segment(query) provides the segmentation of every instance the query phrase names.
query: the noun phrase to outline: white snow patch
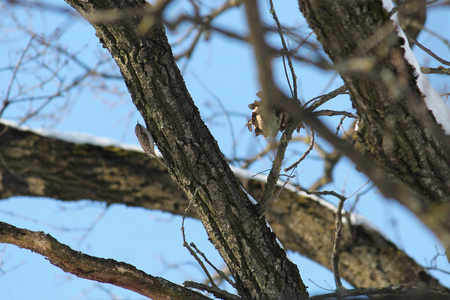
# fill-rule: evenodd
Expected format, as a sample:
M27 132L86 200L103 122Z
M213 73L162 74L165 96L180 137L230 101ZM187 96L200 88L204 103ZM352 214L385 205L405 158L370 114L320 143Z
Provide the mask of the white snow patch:
M276 240L279 245L282 249L286 251L284 247L278 238L277 236L276 239ZM274 232L272 228L266 219L266 225L270 230L273 234ZM289 257L288 258L290 261Z
M382 236L387 240L389 240L389 238L376 226L368 220L368 219L361 215L356 213L351 213L350 216L350 221L352 225L359 225L364 227L372 231L376 232ZM343 217L343 223L345 224L347 223L347 219Z
M4 119L0 119L0 123L23 130L34 132L43 136L60 139L69 142L81 144L90 144L104 147L109 146L119 147L124 149L143 152L140 146L121 143L115 141L111 139L78 132L64 132L47 129L32 129L28 126L18 126L16 122ZM284 188L301 196L306 197L318 202L323 206L335 212L337 208L331 203L317 196L308 194L302 191L298 191L294 185L287 183ZM231 170L239 177L246 179L250 179L263 182L267 182L267 175L259 174L255 176L253 172L234 166L230 166ZM350 216L352 224L359 225L363 225L375 231L380 232L376 227L369 223L369 221L362 216L354 213ZM257 204L257 201L241 186L248 196L252 204ZM279 180L277 186L282 187L285 183ZM280 246L284 249L280 241L277 239ZM272 230L269 224L266 225ZM343 221L346 222L345 218Z
M45 129L41 128L33 129L28 126L24 125L18 126L18 123L16 122L4 119L0 119L0 122L11 127L14 127L22 130L26 130L47 137L63 140L67 142L79 144L89 144L104 147L112 146L120 148L127 150L135 151L144 152L140 146L136 145L127 144L118 142L112 139L104 137L100 137L85 133L80 132L66 131L65 132L49 129ZM161 153L157 149L156 154L161 158Z
M264 175L260 174L254 175L255 173L248 170L233 166L230 165L231 170L239 177L241 178L254 180L266 182L267 180L267 175Z
M431 110L437 122L442 125L444 130L447 135L450 135L450 109L442 99L435 89L431 85L428 79L421 71L420 66L414 54L411 49L406 36L399 24L397 14L397 12L390 17L396 27L399 37L403 38L405 42L404 47L406 60L412 65L418 74L417 83L419 90L424 94L426 106ZM383 0L383 6L387 12L391 12L394 6L392 0Z
M232 170L238 177L246 179L253 179L259 181L266 182L267 180L267 176L259 174L253 177L252 173L248 170L233 166L229 165ZM252 204L256 205L259 203L243 188L245 187L241 186L242 189L247 195ZM280 247L284 250L286 249L284 247L278 238L276 236L276 240ZM267 220L266 219L266 224L269 229L273 232L274 232ZM287 258L290 260L290 259L286 251ZM283 182L279 181L278 184L282 183Z
M329 202L317 196L309 194L303 191L299 191L295 185L289 183L285 185L285 182L278 180L277 184L278 188L284 186L284 188L292 192L296 193L300 196L307 197L313 200L318 202L322 205L330 209L334 212L336 211L336 206ZM267 175L259 174L255 175L251 171L230 165L231 170L239 177L245 179L254 180L262 182L267 182Z
M287 183L284 188L299 195L299 196L306 197L317 202L323 206L329 209L335 214L338 208L333 204L315 195L309 194L303 191L299 191L295 185ZM382 235L387 239L387 237L374 225L363 216L359 214L355 213L350 213L350 221L352 225L358 225L363 226ZM245 179L250 179L259 181L263 182L267 182L267 176L260 174L256 175L248 170L233 166L229 166L238 177ZM257 203L255 199L242 187L242 189L246 192L253 204ZM285 183L279 180L276 186L282 187ZM347 224L347 218L343 217L343 224ZM343 214L346 212L343 208L342 212ZM277 242L283 247L280 241ZM271 228L269 224L266 225Z
M248 197L252 204L257 205L258 203L244 188L241 184L241 186L242 190L246 193Z

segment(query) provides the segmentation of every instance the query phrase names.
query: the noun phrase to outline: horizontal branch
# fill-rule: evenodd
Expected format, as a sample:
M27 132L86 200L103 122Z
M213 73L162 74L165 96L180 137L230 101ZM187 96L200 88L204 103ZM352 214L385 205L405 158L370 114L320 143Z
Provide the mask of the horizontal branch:
M0 198L24 195L31 196L48 197L63 200L89 199L110 204L119 204L167 212L182 216L189 203L163 167L142 153L111 147L75 144L6 126L0 123L0 154ZM343 229L342 251L340 260L342 264L341 275L354 286L375 287L425 283L430 289L442 291L447 290L438 281L428 275L427 271L379 233L363 224L355 224L351 228L347 222ZM331 267L329 259L332 249L332 229L334 225L334 211L322 204L320 198L306 195L283 189L277 200L269 209L265 215L277 236L286 249L300 253L330 269ZM261 199L265 183L244 175L240 171L237 175L245 188L255 199ZM50 174L59 174L57 180Z
M443 74L450 75L450 68L445 68L441 66L440 66L436 68L426 67L421 67L421 69L422 73L427 74Z
M116 261L112 259L106 259L94 257L74 250L66 245L59 242L51 236L42 232L37 232L15 227L4 222L0 222L0 243L7 243L17 245L18 247L27 249L45 256L51 263L64 271L83 278L100 282L107 283L133 291L150 298L155 299L209 299L209 298L179 285L159 277L155 277L137 269L133 266L126 263Z

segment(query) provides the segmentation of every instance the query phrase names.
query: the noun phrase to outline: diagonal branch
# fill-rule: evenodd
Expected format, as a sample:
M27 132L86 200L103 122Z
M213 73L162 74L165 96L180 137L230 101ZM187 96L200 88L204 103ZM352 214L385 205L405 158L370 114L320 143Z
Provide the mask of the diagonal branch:
M46 257L51 263L64 271L85 279L94 280L99 282L108 283L130 290L153 299L211 299L200 294L164 279L159 277L155 277L137 269L131 265L111 259L98 258L76 251L61 243L51 236L42 232L36 232L25 229L18 228L0 221L0 243L6 243L13 244L40 254Z
M133 102L143 117L147 128L151 133L167 164L169 173L188 198L194 197L193 204L206 230L211 241L218 250L236 281L237 290L242 297L253 298L307 298L306 288L301 279L297 266L288 259L286 254L277 243L275 236L264 220L258 218L253 205L226 161L215 140L204 123L189 93L183 78L174 60L173 55L162 25L158 20L146 18L137 13L133 18L122 19L109 23L100 23L90 22L101 42L112 55L120 69L132 98ZM67 0L85 19L90 20L91 15L105 10L132 11L140 12L152 6L144 0L95 0L87 2Z
M412 65L415 59L407 44L407 40L400 34L383 6L382 1L376 1L368 8L368 3L360 0L347 1L340 3L323 0L299 0L299 7L324 49L338 69L350 93L352 102L360 119L358 131L356 131L358 152L349 144L339 140L322 124L310 116L299 111L298 117L306 118L315 124L316 131L355 162L358 168L372 178L384 195L397 199L412 211L436 233L446 248L450 250L450 138L436 120L435 114L444 113L446 108L427 80L417 67ZM354 62L374 61L366 70L356 70ZM439 111L429 112L433 105L440 107ZM413 191L416 196L412 197L405 190ZM386 180L385 173L393 176ZM402 192L399 183L405 187ZM289 106L289 101L285 99L285 103Z
M32 132L20 130L0 124L0 183L3 188L0 191L0 198L23 195L45 197L73 201L79 199L89 199L109 204L117 204L167 212L182 216L189 202L163 167L142 153L113 147L104 147L86 144L76 144L38 135ZM393 286L406 284L414 286L425 285L431 290L447 291L437 280L428 275L426 269L416 263L381 234L360 222L352 225L344 224L341 246L341 276L355 287ZM329 208L321 198L283 189L274 205L269 208L265 216L285 248L304 255L331 270L331 264L328 258L332 250L332 231L335 220L335 210ZM246 190L256 199L261 198L265 182L255 180L250 172L246 177L243 170L235 170ZM198 214L188 213L189 216L199 218ZM58 174L57 178L51 174ZM39 197L32 200L39 201Z

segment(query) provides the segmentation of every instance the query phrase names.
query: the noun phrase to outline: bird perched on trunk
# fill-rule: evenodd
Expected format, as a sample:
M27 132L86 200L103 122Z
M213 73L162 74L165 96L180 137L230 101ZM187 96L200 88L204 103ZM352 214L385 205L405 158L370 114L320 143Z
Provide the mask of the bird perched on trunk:
M164 166L166 166L157 156L154 149L155 146L153 137L147 129L147 128L137 122L136 126L135 127L135 133L141 146L144 151L149 157L154 158L161 164Z

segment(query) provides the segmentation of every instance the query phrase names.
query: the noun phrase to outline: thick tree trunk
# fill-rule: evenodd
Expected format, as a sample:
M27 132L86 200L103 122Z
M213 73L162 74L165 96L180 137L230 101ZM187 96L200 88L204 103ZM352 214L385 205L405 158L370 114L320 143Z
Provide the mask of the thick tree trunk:
M101 42L110 52L118 64L135 104L145 120L167 162L169 173L187 197L184 204L192 200L198 216L203 223L212 241L223 257L236 281L239 294L247 298L307 298L306 289L294 264L289 261L265 222L255 214L255 209L227 164L215 141L203 123L175 63L163 29L144 1L94 0L89 2L65 0L93 25ZM403 202L434 230L450 250L449 202L450 192L448 138L429 112L417 87L413 70L402 56L403 50L391 22L379 1L349 1L299 0L300 8L328 54L335 63L351 93L352 100L360 117L359 144L363 152L389 173L416 193L421 200ZM364 247L371 243L376 250L381 237L361 227L355 227L369 236L344 235L342 259L351 264L342 270L355 277L355 285L371 283L377 284L389 282L381 276L386 268L375 269L381 277L366 281L366 277L356 275L358 261L352 259L358 251L365 252L359 264L371 261L371 247ZM3 161L2 184L13 182L31 194L67 197L76 190L64 192L57 184L48 184L47 180L56 182L60 179L35 176L34 164L22 170L12 168L11 160ZM269 213L276 229L287 245L295 244L290 233L308 232L309 228L299 229L308 215L301 208L306 205L318 205L308 198L284 201L281 195L279 210ZM402 275L402 283L422 283L424 271L405 256L406 268L392 267ZM324 215L318 213L310 219L322 220L320 237L304 236L313 240L310 251L318 251L325 242L327 224L334 220L332 213ZM72 179L77 176L66 167L75 160L76 152L65 152L65 178ZM387 253L396 249L390 242L378 247L390 250L382 254L384 259L396 261L398 253ZM113 17L116 21L95 23L92 17ZM307 252L306 243L301 240L296 242L299 248ZM284 214L291 216L291 225L283 223ZM94 150L88 146L76 147L80 152ZM136 195L147 188L134 185ZM165 209L181 210L172 202ZM86 175L95 177L99 175L96 169ZM410 265L411 276L403 276ZM119 174L113 175L120 182ZM344 253L348 246L348 258ZM366 68L361 72L362 62ZM90 197L97 197L91 191ZM148 12L144 18L142 12Z
M402 203L417 215L437 234L447 249L450 249L450 137L446 136L443 130L425 104L424 98L416 83L417 77L413 68L404 57L404 51L402 44L408 42L398 38L396 29L382 5L381 0L373 1L360 1L299 0L299 7L326 52L333 61L349 90L353 104L360 119L358 133L358 146L365 155L383 168L392 179L401 182L417 195L417 201L413 196Z
M287 257L285 252L278 244L275 236L266 224L264 219L257 216L256 211L223 156L216 142L204 124L188 92L183 79L175 62L163 28L157 20L157 16L150 17L152 7L144 1L96 0L87 2L68 0L66 1L93 25L101 42L110 52L118 64L134 103L142 115L166 161L170 175L192 202L205 227L210 239L222 256L235 280L239 294L247 298L304 298L308 295L297 268ZM97 14L107 15L109 13L119 16L115 21L99 23L92 22L91 17ZM145 18L136 16L147 10L148 14Z
M0 124L0 155L4 162L0 166L1 185L0 198L23 195L32 196L41 196L64 200L90 199L111 204L121 204L168 212L182 216L189 202L164 168L157 162L148 158L145 154L111 147L100 147L87 144L81 145L46 137ZM431 290L442 292L449 292L436 281L426 271L382 235L363 224L354 224L350 227L348 221L344 226L341 244L341 276L355 287L426 286ZM332 231L334 227L335 215L334 211L320 203L316 197L306 197L284 189L275 203L269 209L266 216L277 236L286 249L297 252L331 269L330 259L332 248ZM256 200L261 198L265 183L247 178L240 178L243 185ZM194 212L189 212L191 216L198 218ZM53 174L58 174L57 181Z

